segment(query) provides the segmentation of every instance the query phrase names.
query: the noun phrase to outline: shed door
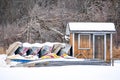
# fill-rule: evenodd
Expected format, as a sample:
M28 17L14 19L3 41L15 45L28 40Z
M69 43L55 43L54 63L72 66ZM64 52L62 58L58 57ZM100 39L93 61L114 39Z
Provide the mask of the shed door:
M104 60L104 35L95 35L95 48L94 46L95 50L95 54L94 55L96 59L100 59Z

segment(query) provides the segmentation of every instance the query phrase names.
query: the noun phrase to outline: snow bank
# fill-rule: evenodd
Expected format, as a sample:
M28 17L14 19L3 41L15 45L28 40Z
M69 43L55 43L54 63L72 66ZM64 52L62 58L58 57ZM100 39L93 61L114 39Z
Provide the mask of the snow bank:
M3 54L1 55L0 56L0 67L7 67L7 65L5 61L5 60L7 56L8 55Z

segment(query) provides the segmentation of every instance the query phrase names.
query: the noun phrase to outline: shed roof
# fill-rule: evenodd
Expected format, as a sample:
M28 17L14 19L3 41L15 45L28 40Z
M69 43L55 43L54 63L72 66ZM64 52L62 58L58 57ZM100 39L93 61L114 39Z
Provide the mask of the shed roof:
M67 24L67 26L66 33L73 32L79 32L77 33L82 32L115 32L116 30L115 31L115 27L114 23L105 23L99 22L101 23L91 22L71 22Z

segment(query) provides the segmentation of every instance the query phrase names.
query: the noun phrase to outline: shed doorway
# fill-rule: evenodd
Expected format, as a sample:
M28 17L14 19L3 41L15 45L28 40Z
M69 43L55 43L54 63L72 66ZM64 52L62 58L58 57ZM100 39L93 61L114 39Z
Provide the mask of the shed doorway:
M95 35L94 38L94 58L97 59L104 60L105 58L105 43L106 39L105 41L105 35Z

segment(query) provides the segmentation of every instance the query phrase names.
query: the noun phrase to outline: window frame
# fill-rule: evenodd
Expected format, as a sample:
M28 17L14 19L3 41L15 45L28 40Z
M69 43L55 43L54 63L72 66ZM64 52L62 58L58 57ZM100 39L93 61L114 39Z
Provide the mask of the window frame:
M90 49L91 45L90 46L91 42L91 34L78 34L78 49ZM88 48L84 48L80 47L80 36L82 35L85 36L83 35L88 35L89 37L89 46L88 44L89 47Z

